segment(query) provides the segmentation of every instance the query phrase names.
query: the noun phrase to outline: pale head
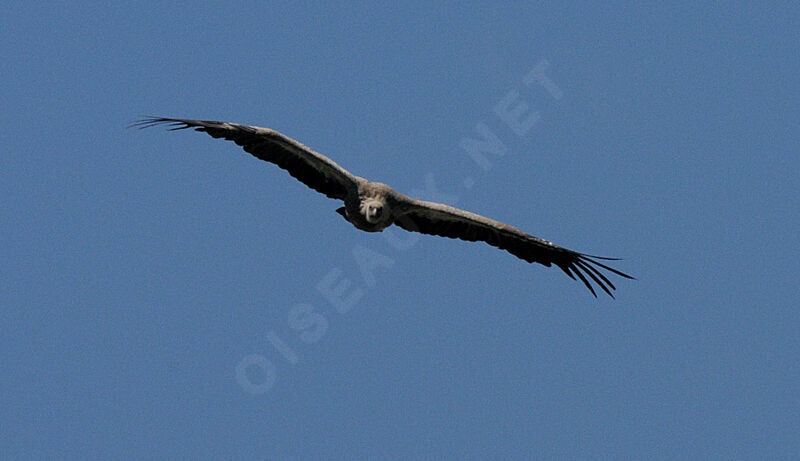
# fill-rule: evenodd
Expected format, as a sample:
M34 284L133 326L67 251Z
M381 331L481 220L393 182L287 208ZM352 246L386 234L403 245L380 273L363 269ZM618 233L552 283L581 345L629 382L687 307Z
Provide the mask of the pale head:
M368 223L375 224L381 221L384 215L385 209L384 211L385 205L382 201L375 199L370 199L362 201L361 206L361 211Z

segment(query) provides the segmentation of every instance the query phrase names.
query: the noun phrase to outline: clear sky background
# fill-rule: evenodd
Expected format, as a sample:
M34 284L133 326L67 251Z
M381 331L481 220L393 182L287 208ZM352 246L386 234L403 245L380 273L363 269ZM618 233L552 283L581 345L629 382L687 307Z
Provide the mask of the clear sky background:
M0 458L215 458L239 459L585 457L628 459L797 457L800 452L800 237L800 58L800 14L797 5L698 7L615 5L484 6L455 3L400 6L240 3L133 2L129 4L9 2L0 17L2 67L0 152ZM639 280L617 280L617 300L592 295L557 269L530 265L487 245L388 231L378 235L359 232L333 212L339 205L231 144L195 132L125 129L141 115L218 119L275 128L326 154L353 172L422 198L450 201L578 251L626 258L616 265ZM477 163L463 146L489 131L506 149ZM521 111L516 126L497 114L504 105Z

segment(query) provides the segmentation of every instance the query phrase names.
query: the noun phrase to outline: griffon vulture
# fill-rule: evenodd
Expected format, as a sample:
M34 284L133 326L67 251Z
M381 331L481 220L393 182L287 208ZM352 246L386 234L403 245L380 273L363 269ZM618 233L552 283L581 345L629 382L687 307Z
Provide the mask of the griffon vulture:
M327 157L291 138L271 129L225 122L153 117L140 120L132 125L141 128L165 124L175 130L191 128L214 137L233 141L255 157L275 164L309 187L333 199L343 200L344 206L335 210L358 229L369 232L378 232L395 223L405 230L469 241L483 241L530 263L535 262L549 267L554 264L574 280L578 279L596 296L595 290L587 277L613 298L614 285L599 269L603 269L628 279L632 277L599 261L618 260L579 253L556 245L548 241L528 234L517 228L489 218L443 204L415 199L397 192L385 184L371 181L352 174Z

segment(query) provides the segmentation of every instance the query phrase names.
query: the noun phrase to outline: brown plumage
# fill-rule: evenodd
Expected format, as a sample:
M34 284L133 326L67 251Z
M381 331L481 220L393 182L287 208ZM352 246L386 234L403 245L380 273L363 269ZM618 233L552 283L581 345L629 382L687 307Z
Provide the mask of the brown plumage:
M528 234L517 228L483 216L443 204L415 199L396 192L386 184L370 181L352 174L327 157L280 133L270 129L225 122L164 118L148 118L136 122L133 126L144 128L164 124L171 126L171 130L193 128L214 137L233 141L255 157L275 164L306 185L330 198L342 200L345 206L335 210L357 228L369 232L378 232L393 224L410 231L470 241L483 241L530 263L534 262L547 266L555 265L573 279L579 279L596 296L590 279L609 295L613 297L614 284L602 273L602 269L628 279L632 277L601 262L617 259L587 255L564 248L545 240Z

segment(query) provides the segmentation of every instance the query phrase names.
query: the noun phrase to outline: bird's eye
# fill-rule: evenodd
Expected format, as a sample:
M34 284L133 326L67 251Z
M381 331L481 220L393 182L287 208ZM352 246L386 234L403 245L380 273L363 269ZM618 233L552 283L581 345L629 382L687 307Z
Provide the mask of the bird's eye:
M374 207L373 210L373 215L377 218L381 217L382 215L382 207Z

